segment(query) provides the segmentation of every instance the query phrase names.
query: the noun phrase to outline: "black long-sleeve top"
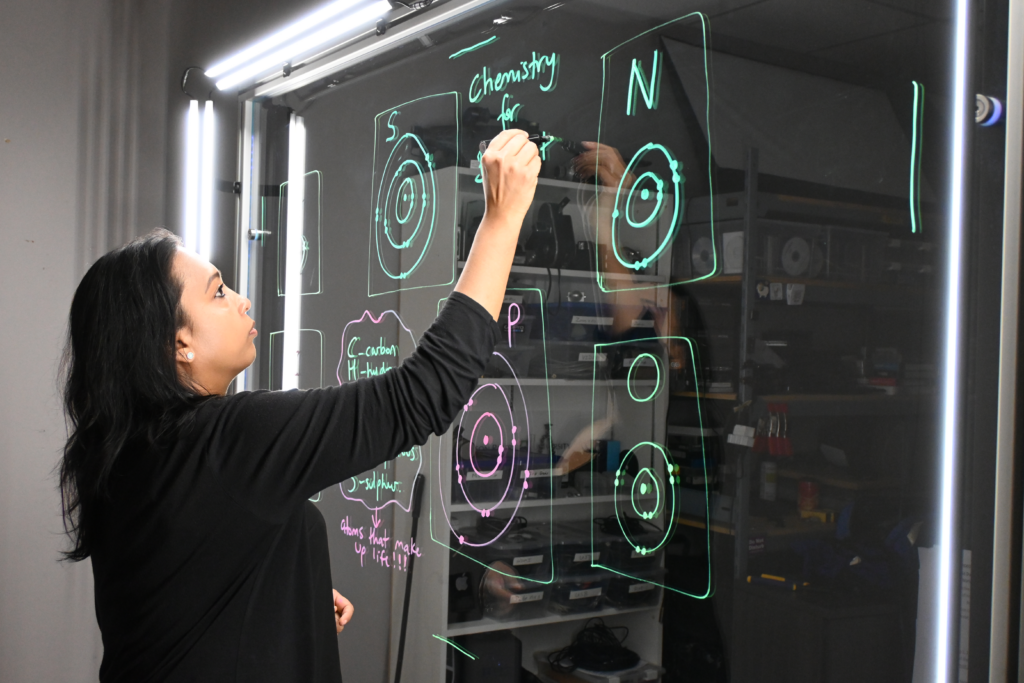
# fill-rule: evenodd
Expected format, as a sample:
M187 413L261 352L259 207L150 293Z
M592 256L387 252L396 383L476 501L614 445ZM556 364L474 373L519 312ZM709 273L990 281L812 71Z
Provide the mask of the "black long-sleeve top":
M306 509L304 502L318 491L373 467L447 429L471 394L497 340L497 324L480 304L455 292L406 362L381 376L325 389L302 391L257 391L208 400L198 408L190 427L160 450L121 454L111 487L111 500L98 510L100 531L92 553L97 617L105 649L99 677L105 683L163 681L340 682L329 572L323 570L327 550L322 518Z

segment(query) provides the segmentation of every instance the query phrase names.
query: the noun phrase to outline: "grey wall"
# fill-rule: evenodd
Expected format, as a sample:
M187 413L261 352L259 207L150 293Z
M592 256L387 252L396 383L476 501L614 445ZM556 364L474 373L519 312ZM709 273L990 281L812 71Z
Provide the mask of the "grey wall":
M63 439L63 423L54 386L64 324L78 269L80 200L78 184L81 135L79 109L88 61L84 53L103 25L102 0L38 0L31 2L5 2L0 25L0 145L0 308L4 319L0 331L0 543L0 681L95 681L101 648L92 608L92 579L89 563L69 566L56 562L62 542L58 495L52 473Z
M75 286L90 264L105 252L158 225L179 232L184 124L187 101L178 86L183 69L191 65L207 66L279 26L323 4L323 0L245 1L151 0L3 0L0 29L0 314L0 505L0 682L95 681L103 649L94 616L91 567L88 562L71 565L58 561L64 540L54 471L65 434L56 382L66 318ZM218 97L218 177L233 181L237 156L238 106L233 96ZM232 195L220 194L217 213L219 239L213 259L233 279L235 201ZM364 672L367 634L359 629L359 617L345 633L346 674L351 681L383 678L380 661ZM351 585L350 596L359 605L359 588Z
M4 319L0 331L0 565L0 682L96 681L102 648L94 614L91 565L58 563L60 549L65 547L54 471L65 434L56 382L66 319L74 289L86 268L102 253L165 221L166 114L167 98L162 85L167 68L167 18L169 1L148 0L126 3L113 0L5 0L0 25L0 311Z

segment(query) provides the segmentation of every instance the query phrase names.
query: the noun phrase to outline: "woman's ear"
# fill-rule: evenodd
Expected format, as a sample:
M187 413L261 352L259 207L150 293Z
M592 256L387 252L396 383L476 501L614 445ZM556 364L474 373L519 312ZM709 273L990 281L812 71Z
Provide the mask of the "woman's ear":
M191 344L192 340L190 335L187 330L183 329L178 332L176 339L176 362L188 365L195 359L195 352Z

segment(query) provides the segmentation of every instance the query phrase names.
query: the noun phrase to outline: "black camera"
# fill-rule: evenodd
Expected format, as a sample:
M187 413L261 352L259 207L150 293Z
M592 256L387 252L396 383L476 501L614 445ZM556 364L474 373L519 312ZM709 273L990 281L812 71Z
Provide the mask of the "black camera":
M527 253L525 265L539 267L566 267L572 264L576 249L571 217L562 213L570 200L567 196L559 204L545 203L538 207L532 232L524 246Z

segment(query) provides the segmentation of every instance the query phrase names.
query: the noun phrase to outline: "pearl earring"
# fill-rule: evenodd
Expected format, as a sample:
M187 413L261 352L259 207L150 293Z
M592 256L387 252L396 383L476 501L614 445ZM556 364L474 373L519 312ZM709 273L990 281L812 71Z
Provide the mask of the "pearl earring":
M192 352L188 352L186 355L187 359L189 360L193 360L194 358L194 353Z

